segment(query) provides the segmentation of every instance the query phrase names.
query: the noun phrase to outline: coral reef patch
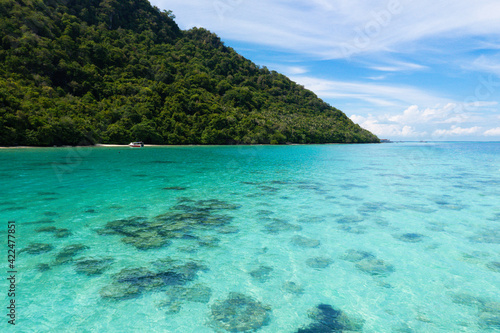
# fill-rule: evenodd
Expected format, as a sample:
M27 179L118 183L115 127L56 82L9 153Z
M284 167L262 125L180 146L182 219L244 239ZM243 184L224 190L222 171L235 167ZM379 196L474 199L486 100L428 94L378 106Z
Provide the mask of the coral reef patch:
M240 206L216 199L195 201L188 198L179 198L178 203L167 212L150 219L143 217L133 217L112 221L107 223L104 228L98 229L97 232L102 235L120 235L124 243L132 245L140 250L156 249L170 245L172 240L181 238L188 239L198 239L192 232L205 230L214 231L221 227L221 233L233 232L237 232L237 229L227 229L228 225L232 220L232 217L226 214L219 214L223 210L231 210L238 209ZM219 240L210 236L205 236L199 239L199 246L217 246Z
M25 252L29 253L30 254L35 255L52 251L54 247L52 245L44 243L31 243L26 247L20 250L18 254Z
M369 252L350 249L340 258L355 263L355 267L359 270L365 273L369 274L373 276L385 276L395 271L395 269L393 265L381 259L377 259L376 256Z
M88 249L88 247L82 244L72 244L63 248L56 256L54 261L54 265L59 265L68 263L73 261L73 258L79 253L84 250Z
M297 333L326 333L330 332L334 333L351 332L361 332L364 322L365 321L351 318L342 311L328 304L319 304L319 305L308 311L308 317L314 321L307 326L301 328L297 330Z
M326 268L332 264L334 262L333 259L326 257L314 257L306 260L306 265L312 268L317 269L321 269Z
M158 260L152 263L155 269L151 270L147 267L126 268L117 273L112 276L112 283L102 288L100 292L101 297L118 300L131 298L139 296L143 293L153 291L160 291L172 286L182 286L196 279L198 272L208 270L205 266L199 263L192 261L181 263L169 258Z
M451 296L453 302L457 304L463 305L477 309L477 318L479 327L484 330L495 330L495 331L500 329L500 302L493 301L489 299L481 297L477 297L473 295L466 293L453 293L449 296Z
M273 268L268 266L262 265L257 268L251 271L250 272L249 274L256 280L263 283L269 280L271 276L271 272L273 271Z
M263 231L270 234L277 234L281 232L292 231L301 231L303 227L288 222L280 219L272 219L270 223L265 224L264 229Z
M254 331L269 323L271 309L269 306L265 305L249 296L235 292L231 292L227 299L216 301L211 307L211 317L213 321L213 325L217 328L230 332L247 332Z
M54 237L59 238L65 238L73 234L71 232L70 230L65 228L61 228L59 229L54 226L48 226L46 227L42 227L35 230L36 232L41 233L49 233L53 234Z
M421 242L426 236L423 235L418 233L403 233L405 234L395 235L394 237L399 240L406 242L411 243Z
M180 311L183 303L187 302L208 303L210 300L212 294L212 290L207 286L203 284L197 284L191 287L177 286L173 286L167 289L166 292L167 300L161 301L157 304L159 308L167 308L166 313L176 313Z
M101 258L89 257L86 257L75 260L75 271L89 276L102 274L105 270L109 269L114 261L111 257Z
M315 248L320 246L320 241L315 239L308 238L303 236L295 236L291 238L291 243L296 246L304 248Z
M304 293L304 289L301 285L296 283L292 281L287 281L282 285L281 290L287 293L289 293L297 295L301 295Z

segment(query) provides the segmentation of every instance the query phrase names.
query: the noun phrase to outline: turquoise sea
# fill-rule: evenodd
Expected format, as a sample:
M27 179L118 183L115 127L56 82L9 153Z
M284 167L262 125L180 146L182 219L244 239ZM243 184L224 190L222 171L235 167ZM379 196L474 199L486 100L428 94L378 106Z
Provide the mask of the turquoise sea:
M363 145L230 146L147 147L139 149L113 147L0 149L0 209L3 256L1 292L1 332L347 332L500 332L500 143L443 142ZM8 324L9 289L7 252L8 221L15 221L15 284L16 326Z

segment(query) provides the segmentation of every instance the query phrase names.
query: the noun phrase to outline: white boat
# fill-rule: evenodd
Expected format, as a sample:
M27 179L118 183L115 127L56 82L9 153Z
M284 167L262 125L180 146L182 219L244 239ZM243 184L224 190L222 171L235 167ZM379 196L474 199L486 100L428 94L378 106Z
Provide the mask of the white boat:
M144 143L142 142L133 142L129 143L129 146L132 148L140 148L144 147Z

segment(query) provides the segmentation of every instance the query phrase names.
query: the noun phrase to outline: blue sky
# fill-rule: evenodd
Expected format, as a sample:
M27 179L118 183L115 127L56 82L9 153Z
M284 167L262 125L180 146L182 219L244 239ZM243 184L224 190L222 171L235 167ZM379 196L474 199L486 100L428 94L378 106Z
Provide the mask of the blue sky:
M500 141L500 0L307 0L151 0L152 4L166 10L172 10L181 29L203 27L219 35L226 44L257 64L282 73L313 91L322 99L346 113L352 120L381 137L396 140L471 140Z

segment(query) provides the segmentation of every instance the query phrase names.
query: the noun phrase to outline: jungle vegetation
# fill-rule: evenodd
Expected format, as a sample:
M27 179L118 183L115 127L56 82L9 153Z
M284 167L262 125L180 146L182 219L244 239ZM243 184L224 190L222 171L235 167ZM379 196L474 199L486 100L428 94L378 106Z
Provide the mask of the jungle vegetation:
M219 37L203 28L194 28L183 32L175 22L173 13L153 6L146 0L0 0L0 146L21 145L42 146L63 145L82 145L98 143L126 143L139 140L155 144L264 144L303 143L353 143L380 142L376 136L353 123L344 113L321 100L314 93L295 83L283 75L255 64L224 44Z

